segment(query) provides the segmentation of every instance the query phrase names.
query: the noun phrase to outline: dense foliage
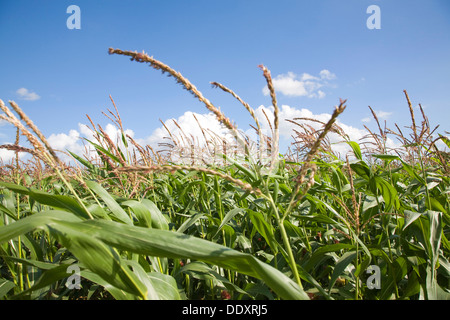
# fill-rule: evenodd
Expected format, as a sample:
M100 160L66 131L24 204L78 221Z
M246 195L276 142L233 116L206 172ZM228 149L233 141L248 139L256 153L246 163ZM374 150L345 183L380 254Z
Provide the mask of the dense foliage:
M31 130L20 125L1 101L6 117L25 135L35 148L28 150L33 158L25 163L16 159L10 164L1 167L0 194L0 299L381 299L446 299L450 298L449 227L450 222L449 179L446 153L437 149L426 120L419 126L413 123L411 137L401 134L403 152L388 152L385 147L387 129L378 134L370 133L373 143L371 148L346 139L352 154L343 159L333 154L324 136L334 123L324 124L324 128L295 142L309 147L275 158L268 164L247 154L219 157L220 161L202 165L194 161L188 165L173 162L173 157L163 157L137 144L122 131L121 144L114 143L99 126L92 128L97 140L87 142L95 151L95 158L71 154L81 167L64 165L17 106L13 107ZM148 62L170 74L170 68L147 60L147 55L139 53L131 56L138 62ZM179 74L173 75L190 91L189 82ZM7 147L17 152L28 151L16 143ZM122 125L119 115L112 112L120 130ZM263 68L270 89L270 74ZM32 130L42 141L32 139ZM202 101L201 93L193 92ZM443 135L440 140L450 143ZM130 154L132 145L136 154Z

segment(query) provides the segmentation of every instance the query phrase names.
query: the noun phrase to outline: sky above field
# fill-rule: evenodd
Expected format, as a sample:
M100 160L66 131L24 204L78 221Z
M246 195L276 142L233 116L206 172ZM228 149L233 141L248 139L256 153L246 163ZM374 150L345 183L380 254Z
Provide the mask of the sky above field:
M0 97L6 104L10 99L16 102L49 139L55 148L82 152L80 137L89 137L87 114L113 135L115 130L110 121L101 113L113 108L109 95L114 99L127 132L139 142L157 145L166 134L160 120L175 132L174 118L186 133L201 134L192 113L197 114L201 125L212 130L219 130L215 119L204 106L174 80L143 64L132 62L126 57L108 54L108 47L145 52L180 72L244 131L250 132L254 122L243 106L229 94L211 86L210 81L216 81L233 90L254 109L265 126L262 109L271 114L271 101L263 74L258 65L263 64L270 70L274 81L280 113L281 144L284 149L292 142L293 124L285 120L304 117L326 120L341 98L347 100L347 108L338 121L356 141L365 134L364 125L373 130L377 128L368 106L372 107L381 122L394 129L396 123L402 128L411 125L409 111L403 90L407 90L414 107L421 104L433 127L439 124L438 132L450 131L450 0L365 0L269 1L265 0L117 1L113 0L79 1L48 0L44 1L1 0L0 5ZM15 129L0 119L0 144L15 143ZM12 153L0 149L0 157L6 162L12 157ZM67 8L76 4L81 11L78 17ZM367 10L375 4L380 11ZM72 28L77 21L81 29ZM416 107L417 118L422 119Z

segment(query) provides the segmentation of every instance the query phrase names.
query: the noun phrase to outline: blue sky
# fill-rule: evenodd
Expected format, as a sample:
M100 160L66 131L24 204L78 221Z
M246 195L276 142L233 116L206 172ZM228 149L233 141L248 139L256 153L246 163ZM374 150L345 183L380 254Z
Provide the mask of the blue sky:
M407 90L414 105L422 103L432 125L441 124L439 132L449 131L450 101L450 2L446 0L348 0L286 1L249 0L207 1L202 0L180 1L117 1L113 0L79 1L49 0L45 1L1 0L0 5L0 71L0 97L4 102L14 99L47 136L60 134L62 138L72 130L80 131L79 123L87 123L86 113L103 126L108 121L100 112L112 107L109 95L115 100L126 128L132 130L135 138L148 139L161 124L158 120L179 119L187 111L206 115L206 108L172 79L142 64L132 62L127 58L106 53L109 47L147 52L180 72L242 129L247 129L252 120L243 107L229 95L211 87L210 82L217 81L232 89L254 108L271 106L270 97L264 94L265 80L258 65L263 64L271 70L272 77L278 81L277 96L279 106L288 105L291 111L307 109L315 115L332 112L340 97L347 100L347 110L339 117L342 123L362 130L364 124L374 129L374 122L370 120L369 104L390 127L409 125L409 113L403 91ZM65 10L73 3L81 8L81 29L67 29L66 22L70 15ZM366 22L370 15L366 11L370 5L379 5L381 12L381 29L367 29ZM0 122L0 144L14 141L15 131L10 125Z

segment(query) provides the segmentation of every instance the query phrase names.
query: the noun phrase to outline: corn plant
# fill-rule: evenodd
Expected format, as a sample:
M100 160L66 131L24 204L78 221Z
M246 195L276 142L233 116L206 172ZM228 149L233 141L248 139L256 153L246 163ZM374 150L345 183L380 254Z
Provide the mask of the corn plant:
M16 152L28 152L32 158L28 163L15 162L1 167L0 196L0 299L115 299L122 300L171 299L270 299L448 299L450 274L448 233L449 217L449 180L445 152L438 149L427 119L422 109L423 123L417 126L412 105L405 90L412 121L412 133L408 138L399 130L382 129L377 119L379 135L367 129L369 142L351 141L336 123L336 118L346 109L346 100L341 100L329 120L319 131L303 123L295 133L295 141L286 156L279 153L279 110L270 72L265 66L260 66L269 90L274 111L271 136L264 135L253 109L232 90L217 82L211 84L238 99L253 118L258 141L251 141L185 77L168 66L144 53L109 49L110 54L124 55L170 75L205 106L231 133L234 144L201 128L206 144L195 145L196 141L183 133L178 137L169 131L165 152L141 145L125 134L119 112L111 97L116 112L103 113L117 126L120 135L116 141L88 116L94 140L86 140L87 147L93 151L85 155L69 153L77 164L64 163L36 126L14 102L9 103L19 118L0 100L1 118L15 125L18 133L15 145L0 146ZM352 153L343 158L333 153L327 134L332 131L340 134ZM403 141L403 147L393 153L385 147L388 133ZM374 290L368 279L373 266L379 267L381 285ZM19 132L26 137L33 148L19 146ZM196 150L208 155L208 160L195 158ZM445 136L438 137L448 144Z

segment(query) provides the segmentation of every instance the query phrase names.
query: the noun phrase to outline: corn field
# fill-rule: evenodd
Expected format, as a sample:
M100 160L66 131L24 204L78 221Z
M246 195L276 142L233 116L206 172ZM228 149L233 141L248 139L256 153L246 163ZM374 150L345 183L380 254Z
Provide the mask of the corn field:
M259 66L269 88L274 111L271 135L264 134L252 108L232 90L217 82L211 85L239 100L255 121L256 142L251 140L183 75L147 54L110 48L110 55L125 56L167 74L203 104L228 130L235 141L231 143L202 129L207 144L199 144L193 137L172 135L169 130L163 152L138 143L125 133L118 109L111 97L114 110L104 114L116 125L122 137L117 142L88 116L95 141L86 140L86 145L94 151L84 155L71 153L72 163L61 160L60 151L53 149L39 129L14 101L9 101L9 106L0 99L1 118L17 128L16 143L0 147L16 152L16 158L0 166L0 299L9 300L383 300L445 300L450 298L449 228L450 220L450 201L449 154L436 146L439 139L450 148L450 140L431 126L422 108L418 118L405 90L405 111L411 118L411 126L405 129L382 127L373 111L379 132L368 130L364 141L352 141L335 121L347 106L347 101L340 100L328 122L320 123L321 129L299 123L293 134L294 140L286 154L280 154L278 106L270 72L265 66ZM327 136L330 132L338 133L351 152L343 157L334 152ZM387 148L387 137L395 137L403 146L394 150ZM19 159L19 151L29 154L27 161ZM25 138L30 147L21 146L21 137Z

